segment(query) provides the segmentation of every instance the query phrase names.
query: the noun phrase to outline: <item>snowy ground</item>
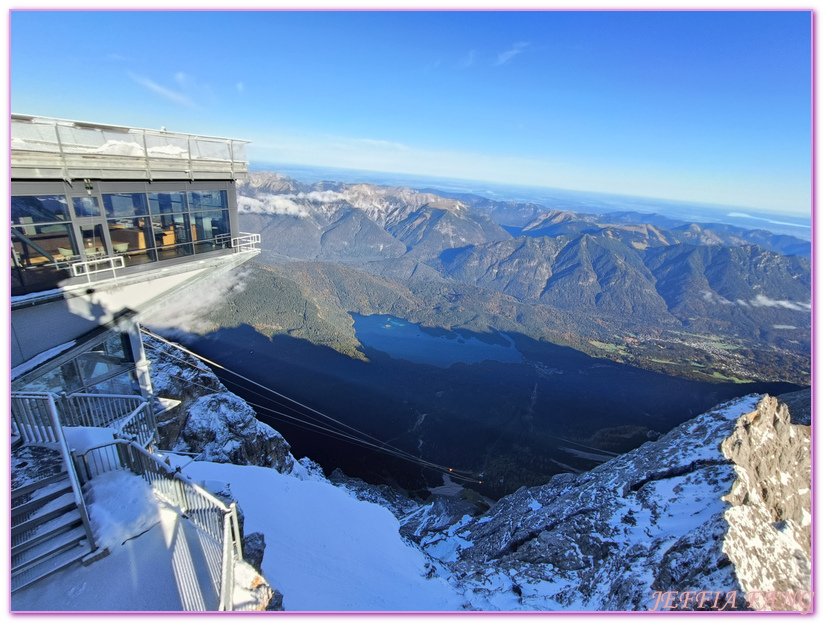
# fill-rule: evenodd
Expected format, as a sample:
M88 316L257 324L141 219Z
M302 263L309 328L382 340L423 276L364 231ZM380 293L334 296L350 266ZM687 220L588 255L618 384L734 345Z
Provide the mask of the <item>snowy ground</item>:
M89 506L89 515L95 537L102 546L109 548L110 555L86 567L77 563L11 595L12 611L116 611L139 610L164 611L182 609L173 563L175 544L184 542L180 535L174 539L174 526L179 524L176 513L158 503L149 486L140 477L120 471L96 476L90 495L93 501Z
M461 610L465 599L440 577L430 577L425 555L401 539L396 518L384 507L356 500L345 491L320 480L303 480L266 468L195 462L187 466L183 472L214 490L229 489L238 500L245 515L245 532L264 532L267 547L262 570L271 584L284 594L284 606L288 612L382 611L431 612ZM91 481L89 512L96 540L111 551L109 556L86 567L76 564L12 595L12 611L159 611L180 610L184 599L191 600L192 577L202 572L190 566L184 553L195 548L197 538L173 510L156 500L149 487L141 478L123 471L99 475ZM193 595L206 606L210 597Z
M218 482L227 484L245 513L245 533L263 532L267 546L262 569L270 584L284 594L285 611L459 611L465 600L442 577L427 578L426 559L420 551L404 542L398 532L398 522L386 508L357 500L344 491L325 482L298 479L266 468L195 462L183 471L197 481L206 481L213 490Z

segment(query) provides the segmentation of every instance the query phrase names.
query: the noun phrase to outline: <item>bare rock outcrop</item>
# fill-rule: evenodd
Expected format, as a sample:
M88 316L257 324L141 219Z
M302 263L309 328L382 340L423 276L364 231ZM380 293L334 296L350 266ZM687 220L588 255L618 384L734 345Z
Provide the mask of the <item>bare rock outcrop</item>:
M240 465L253 465L273 468L282 473L290 473L294 465L294 460L290 453L290 446L280 434L270 426L257 420L255 411L240 398L228 392L203 396L195 401L188 409L186 422L173 449L174 451L200 453L203 460Z
M784 593L811 590L811 426L793 423L788 406L771 397L765 397L753 412L740 418L732 434L722 444L722 453L733 462L738 477L730 494L723 498L732 505L723 515L728 526L723 549L733 563L742 588L747 592ZM803 609L782 600L777 604L770 604L765 597L758 604L765 610L786 610Z
M224 463L271 467L283 473L290 473L296 463L290 452L290 446L276 430L257 419L256 412L243 400L228 390L208 367L181 349L150 337L145 337L146 354L152 363L150 368L153 388L157 396L179 400L180 404L158 417L159 448L199 455L198 459Z
M168 450L176 444L181 431L186 424L188 408L203 395L229 391L211 370L197 359L176 347L149 336L142 336L147 359L150 361L150 373L152 385L155 396L180 401L178 405L162 413L156 418L160 438L158 446Z

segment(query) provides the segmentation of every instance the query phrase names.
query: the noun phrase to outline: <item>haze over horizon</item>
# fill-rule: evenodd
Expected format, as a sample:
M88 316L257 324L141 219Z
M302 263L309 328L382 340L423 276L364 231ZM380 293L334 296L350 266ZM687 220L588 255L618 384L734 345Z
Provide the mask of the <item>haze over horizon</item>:
M248 139L250 160L462 179L753 208L791 215L811 214L811 13L807 11L642 11L436 12L170 11L11 11L10 109L20 113Z

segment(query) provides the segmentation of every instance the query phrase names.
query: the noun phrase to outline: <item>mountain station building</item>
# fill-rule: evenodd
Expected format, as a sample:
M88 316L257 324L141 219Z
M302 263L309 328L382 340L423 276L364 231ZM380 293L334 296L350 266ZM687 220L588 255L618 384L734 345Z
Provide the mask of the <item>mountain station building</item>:
M153 393L139 327L140 319L258 254L260 237L238 231L235 184L247 174L246 141L240 140L14 114L10 123L11 215L10 341L12 440L12 593L63 567L100 556L88 525L82 484L102 471L131 468L174 504L177 488L205 500L202 526L190 512L195 528L214 541L215 557L224 566L216 571L214 606L231 610L226 584L232 558L243 560L230 512L198 487L169 472L151 456L158 437L154 418L163 405ZM112 442L80 457L72 446L69 429L109 428ZM27 451L27 461L14 461L15 452ZM28 464L24 471L15 475L15 465Z

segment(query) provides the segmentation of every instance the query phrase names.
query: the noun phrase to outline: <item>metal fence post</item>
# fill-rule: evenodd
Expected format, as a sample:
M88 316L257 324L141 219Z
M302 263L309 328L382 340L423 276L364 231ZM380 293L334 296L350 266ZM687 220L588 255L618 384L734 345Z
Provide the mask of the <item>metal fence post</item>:
M58 413L54 394L48 394L48 400L51 412L51 421L67 471L72 488L76 505L78 507L91 551L97 550L90 526L86 507L80 484L68 446L62 430L62 424Z
M231 541L230 512L224 516L223 529L223 559L222 564L220 605L219 607L221 611L231 611L233 608L233 601L232 596L234 585L233 575L234 563L234 557L232 553Z

